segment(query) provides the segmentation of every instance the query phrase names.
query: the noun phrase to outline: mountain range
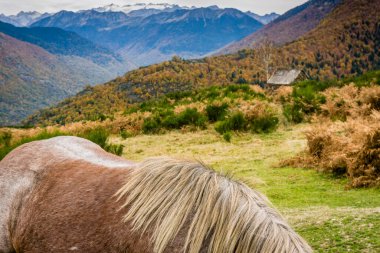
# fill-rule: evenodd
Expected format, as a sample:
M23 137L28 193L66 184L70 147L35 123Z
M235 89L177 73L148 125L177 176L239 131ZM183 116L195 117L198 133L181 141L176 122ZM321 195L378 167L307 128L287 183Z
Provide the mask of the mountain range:
M251 12L244 12L234 9L221 9L217 6L210 6L206 8L188 7L165 3L159 4L148 4L140 3L138 4L120 6L112 4L101 7L73 12L69 11L62 11L55 13L23 12L8 16L0 13L0 21L19 27L29 26L34 27L54 27L74 32L92 42L110 50L116 54L123 56L124 60L133 61L134 66L143 66L170 59L175 55L185 58L199 58L213 53L227 45L239 40L256 31L266 24L276 19L280 15L273 13L261 16Z
M228 44L243 38L261 28L264 25L248 14L235 9L221 9L215 6L211 6L207 8L181 8L177 6L171 6L152 14L152 9L142 9L125 12L99 12L95 10L89 10L77 12L62 11L33 23L31 27L56 27L75 32L87 39L112 50L126 58L133 59L133 63L139 66L147 65L170 59L175 55L185 58L198 58L214 52Z
M22 27L28 26L37 21L46 17L50 16L52 14L46 13L40 13L36 11L28 12L21 11L16 15L9 15L9 16L2 14L0 14L0 21L11 24L15 26Z
M234 83L258 84L265 79L265 73L261 71L262 61L259 49L244 49L236 53L197 60L185 60L178 58L158 64L132 71L107 83L87 89L53 107L43 110L32 116L24 123L29 124L64 124L74 121L97 119L98 115L113 117L115 112L123 111L134 103L157 97L164 94L213 85L227 85ZM294 68L303 69L307 75L314 79L322 79L341 78L352 75L359 75L366 71L380 68L380 6L377 1L367 0L343 0L336 4L313 29L308 31L296 40L272 49L272 67L279 68ZM294 18L294 13L302 12L307 13L315 8L314 0L307 5L293 10L278 18L280 24ZM319 1L323 6L328 6L333 2L327 0L323 2Z

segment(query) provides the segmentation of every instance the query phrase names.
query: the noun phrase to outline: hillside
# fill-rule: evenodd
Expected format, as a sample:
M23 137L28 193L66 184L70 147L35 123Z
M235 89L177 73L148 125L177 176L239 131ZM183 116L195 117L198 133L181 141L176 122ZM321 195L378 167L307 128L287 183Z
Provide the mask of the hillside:
M72 55L82 57L92 61L103 66L107 66L109 64L117 64L121 65L121 59L109 50L103 47L99 46L88 40L81 37L73 32L68 32L59 28L41 27L35 27L31 28L23 27L16 27L10 24L0 22L0 32L6 34L19 40L31 43L41 47L53 54L68 55Z
M91 41L108 48L121 54L140 66L167 60L176 55L187 58L197 58L213 52L260 29L263 25L247 14L235 9L220 9L216 7L207 8L180 9L164 11L147 16L121 12L98 12L94 10L79 12L73 12L63 11L34 23L32 27L56 27L75 32Z
M378 0L374 1L366 0L345 0L336 8L320 23L318 27L310 32L305 36L296 41L285 46L282 49L285 55L289 55L289 62L293 67L300 68L306 67L313 70L314 73L322 79L327 78L332 75L341 78L348 75L360 75L368 69L380 69L380 5Z
M76 93L80 90L87 84L102 82L111 75L102 68L88 60L74 56L60 56L54 55L39 47L32 44L21 41L0 32L0 125L9 125L18 124L23 118L37 110L51 105L67 97Z
M232 53L245 48L253 47L265 39L273 42L277 45L283 45L286 43L291 42L299 38L318 26L321 20L333 10L342 0L310 0L304 4L290 10L273 21L264 27L259 31L252 34L235 43L229 45L218 52L219 54Z

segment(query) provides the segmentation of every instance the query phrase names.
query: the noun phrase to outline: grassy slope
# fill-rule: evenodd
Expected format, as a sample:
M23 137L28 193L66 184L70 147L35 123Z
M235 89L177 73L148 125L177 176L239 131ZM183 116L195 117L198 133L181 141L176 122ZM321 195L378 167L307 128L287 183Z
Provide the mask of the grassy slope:
M273 203L301 235L305 237L317 252L380 252L380 239L376 236L380 225L380 189L371 189L345 190L346 179L332 178L312 170L288 168L275 168L276 164L282 159L292 156L306 147L306 141L302 133L307 128L306 124L294 127L280 130L274 133L265 135L240 134L233 137L232 143L227 143L213 130L191 133L171 132L167 134L150 136L142 135L124 140L117 138L112 139L113 143L124 144L124 157L131 160L141 160L147 157L165 155L199 159L211 165L215 170L231 173L238 179L244 181L250 186L259 190L268 196Z

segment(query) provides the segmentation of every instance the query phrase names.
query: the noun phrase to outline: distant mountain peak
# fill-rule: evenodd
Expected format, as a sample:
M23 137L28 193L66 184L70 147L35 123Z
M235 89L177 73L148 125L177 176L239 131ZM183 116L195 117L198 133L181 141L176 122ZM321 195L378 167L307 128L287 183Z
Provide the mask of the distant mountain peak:
M98 12L123 12L127 14L134 11L143 10L147 10L151 9L156 10L165 10L186 9L190 9L194 7L192 7L180 6L175 4L163 3L145 3L129 4L121 6L113 3L112 4L106 5L105 6L92 9Z
M213 5L208 7L207 8L211 9L216 10L220 9L217 5Z
M6 22L16 26L28 26L37 21L43 18L50 16L52 14L46 13L42 13L35 11L20 11L18 14L14 15L7 16L2 14L0 14L0 21Z
M274 12L267 14L263 15L259 15L250 11L249 11L245 13L249 15L260 22L265 25L273 21L279 17L280 15Z

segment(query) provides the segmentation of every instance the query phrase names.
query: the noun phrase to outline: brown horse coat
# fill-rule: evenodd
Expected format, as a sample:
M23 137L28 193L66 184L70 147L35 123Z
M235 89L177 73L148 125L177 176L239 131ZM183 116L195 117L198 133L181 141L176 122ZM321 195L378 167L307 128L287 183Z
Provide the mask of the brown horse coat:
M264 198L244 185L222 177L204 167L200 164L168 159L152 159L142 163L135 164L105 152L98 146L86 140L75 137L58 137L47 140L25 144L12 152L0 162L0 253L15 252L126 252L130 253L173 252L295 252L311 252L310 248L282 219L274 210L267 206Z

